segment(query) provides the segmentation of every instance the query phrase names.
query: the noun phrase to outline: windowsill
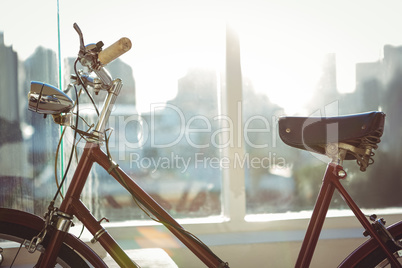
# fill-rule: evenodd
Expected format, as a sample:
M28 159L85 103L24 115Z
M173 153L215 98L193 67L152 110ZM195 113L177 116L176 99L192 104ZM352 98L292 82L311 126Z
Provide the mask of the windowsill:
M245 216L245 221L250 222L264 222L282 220L308 219L312 216L312 211L308 211L292 212L285 213L267 214L250 214ZM383 209L361 209L367 215L375 214L380 215L385 215L402 214L402 208L387 208ZM327 214L327 218L341 217L345 217L354 216L353 212L348 209L336 210L338 209L330 209Z
M201 224L212 224L221 223L229 221L229 219L219 215L215 216L198 218L190 218L176 219L177 222L182 225ZM151 220L133 220L133 221L111 222L102 225L106 228L114 228L125 227L146 226L150 226L161 225L155 221Z

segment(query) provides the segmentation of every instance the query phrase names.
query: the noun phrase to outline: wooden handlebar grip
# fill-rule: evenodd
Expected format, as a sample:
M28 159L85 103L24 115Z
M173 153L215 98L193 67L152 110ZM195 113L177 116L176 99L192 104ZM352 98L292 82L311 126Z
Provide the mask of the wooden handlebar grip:
M99 53L98 58L102 65L106 65L120 56L131 49L132 44L129 38L124 37L119 40Z

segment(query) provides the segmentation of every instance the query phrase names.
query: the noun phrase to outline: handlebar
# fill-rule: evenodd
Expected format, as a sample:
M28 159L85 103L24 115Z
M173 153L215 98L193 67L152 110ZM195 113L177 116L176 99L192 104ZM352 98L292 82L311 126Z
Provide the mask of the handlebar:
M131 42L129 38L124 37L119 40L108 47L99 53L98 58L102 65L106 65L120 56L130 50L132 46Z
M99 42L96 44L92 44L84 45L84 40L82 32L76 22L73 26L79 36L80 42L80 49L78 55L78 59L82 65L89 68L90 72L93 71L101 81L101 85L96 85L95 91L96 95L99 91L101 89L109 90L112 85L112 79L110 75L103 67L131 49L132 45L130 39L125 37L122 38L108 47L102 51L103 42ZM80 76L77 72L76 76Z

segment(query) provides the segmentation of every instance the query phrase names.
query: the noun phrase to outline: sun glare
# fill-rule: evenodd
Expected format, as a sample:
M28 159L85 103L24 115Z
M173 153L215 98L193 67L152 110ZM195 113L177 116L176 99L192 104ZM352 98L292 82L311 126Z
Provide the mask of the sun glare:
M295 55L292 59L286 60L282 57L274 55L264 55L259 54L249 58L243 57L243 76L250 79L254 90L257 92L265 94L269 97L270 101L279 105L285 108L286 113L295 113L301 110L307 101L311 99L313 91L318 81L320 61L311 59L304 59Z
M322 69L323 60L328 53L335 53L337 86L338 92L352 92L355 88L355 63L360 62L371 62L380 60L384 44L401 45L402 39L395 26L399 24L398 8L389 10L389 6L376 2L339 0L330 4L315 0L299 1L290 0L276 1L255 0L234 2L203 1L192 4L186 1L178 0L174 3L161 1L156 5L152 2L146 2L116 0L116 7L119 11L119 18L112 20L99 20L94 28L94 18L76 7L80 5L79 1L60 2L60 19L61 49L62 57L71 57L76 55L78 48L78 36L72 28L73 22L78 22L84 32L86 42L104 41L106 47L124 35L132 39L133 50L120 58L131 66L136 83L137 104L139 110L146 111L152 102L163 102L173 98L177 93L178 79L184 76L189 68L200 67L222 68L225 53L224 36L225 24L227 20L239 34L243 75L252 81L255 90L266 94L272 102L284 107L287 113L299 113L313 97ZM24 24L7 24L15 12L9 12L0 18L0 31L4 31L4 38L7 45L12 45L22 58L27 58L36 49L29 44L39 44L53 49L57 48L57 27L55 16L56 4L49 0L49 5L40 10L48 20L38 20L39 26L28 31ZM91 6L92 14L107 17L109 6L105 4ZM20 10L18 14L23 18L29 15ZM8 25L12 25L17 31L8 29ZM396 7L401 4L396 2L391 4ZM13 44L9 44L9 40L13 40ZM336 16L341 13L343 17Z
M165 102L176 97L178 89L178 80L186 76L189 70L196 68L204 68L211 69L216 71L223 68L224 64L224 24L220 23L215 20L206 21L195 18L187 20L185 28L181 20L171 20L164 23L171 25L166 32L160 32L153 35L136 36L137 44L132 60L136 80L137 96L137 109L141 112L148 112L151 103Z
M361 13L361 7L365 2L351 4L347 1L340 1L336 4L327 5L319 1L309 0L309 4L288 0L290 1L264 3L264 8L249 9L240 16L231 16L231 23L239 33L242 50L242 65L243 75L250 79L256 91L266 94L271 101L283 107L287 114L303 113L303 109L309 102L314 101L314 94L317 94L317 84L323 73L323 64L326 57L330 54L335 55L336 81L336 88L340 93L351 92L355 90L355 73L356 63L363 62L373 62L381 60L381 52L384 45L395 39L390 28L391 24L383 20L377 20L380 11L383 7L377 4L371 4ZM344 16L341 20L335 14L341 11Z
M322 53L322 48L315 40L314 31L307 28L302 35L296 31L289 31L289 25L279 23L269 27L264 27L264 25L269 25L269 21L262 24L260 20L256 22L251 19L243 18L245 19L235 21L234 24L239 33L241 42L242 64L243 76L251 81L254 90L260 93L266 94L272 102L282 106L287 114L299 113L311 98L319 79L324 58L325 53Z

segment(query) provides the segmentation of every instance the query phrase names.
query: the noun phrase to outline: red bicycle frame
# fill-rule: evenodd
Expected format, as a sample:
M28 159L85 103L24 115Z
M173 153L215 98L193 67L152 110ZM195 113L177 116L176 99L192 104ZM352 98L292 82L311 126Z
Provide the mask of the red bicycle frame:
M77 167L65 197L61 204L59 211L68 215L76 216L91 233L96 241L99 241L105 249L120 266L125 267L130 263L135 267L133 263L115 241L92 215L90 212L80 200L80 197L90 171L94 163L97 163L106 170L118 181L125 187L128 187L129 192L143 205L151 211L157 219L161 221L173 234L197 256L202 261L209 267L222 267L223 262L210 251L198 243L191 237L180 231L184 228L174 220L164 209L121 169L117 165L113 165L106 154L100 148L97 143L87 142L86 146ZM47 250L42 258L41 267L50 267L55 261L56 253L60 247L66 232L60 230L56 230L52 238L48 248L53 250ZM110 172L113 168L115 172ZM120 180L124 180L124 185Z
M184 229L150 196L135 182L116 165L111 166L111 162L108 157L100 148L96 143L88 142L85 148L64 200L61 204L60 211L67 215L76 216L93 235L95 240L100 242L105 249L119 265L127 267L130 262L135 268L135 265L118 245L115 241L92 215L82 202L80 201L80 197L89 173L94 163L97 163L110 173L114 178L130 191L140 203L153 212L154 216L164 223L167 228L202 261L209 267L221 267L223 262L212 253L203 247L193 239L177 229ZM308 267L312 259L333 193L337 189L362 225L383 249L391 263L399 265L396 259L388 249L371 224L346 191L339 180L346 178L346 173L340 165L331 162L327 167L319 194L313 212L295 267ZM55 262L55 258L63 240L66 232L61 230L56 230L53 235L48 248L53 250L47 250L42 258L41 267L48 267ZM114 169L117 172L110 172ZM120 182L122 178L124 182Z
M389 250L383 241L365 216L347 192L340 182L340 180L346 178L346 173L340 165L331 162L328 165L324 176L323 181L308 227L295 267L309 267L311 261L316 247L331 200L335 189L337 190L348 205L367 232L375 239L386 254L389 260L393 266L397 267L401 266L393 254Z

